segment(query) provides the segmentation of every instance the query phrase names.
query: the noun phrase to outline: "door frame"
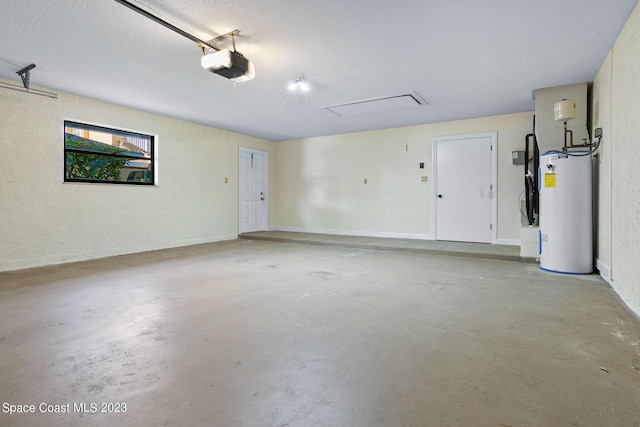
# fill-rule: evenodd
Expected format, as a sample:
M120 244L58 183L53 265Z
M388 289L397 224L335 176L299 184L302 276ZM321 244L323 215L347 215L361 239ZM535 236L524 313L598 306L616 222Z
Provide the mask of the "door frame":
M437 150L438 144L453 141L489 137L491 138L491 172L490 205L491 231L490 244L496 244L497 240L497 156L498 148L497 131L486 132L435 137L432 138L432 173L433 177L431 190L432 194L432 235L434 240L438 240L437 235Z
M238 167L238 193L237 191L238 199L238 213L237 217L238 221L238 234L241 234L240 227L241 227L242 201L241 193L242 189L241 183L243 178L241 176L242 172L241 161L241 153L259 154L263 154L265 159L262 180L264 187L265 208L261 220L261 231L268 231L269 227L269 184L268 180L269 174L268 175L269 153L266 151L243 147L239 147L238 152L238 159L237 163Z

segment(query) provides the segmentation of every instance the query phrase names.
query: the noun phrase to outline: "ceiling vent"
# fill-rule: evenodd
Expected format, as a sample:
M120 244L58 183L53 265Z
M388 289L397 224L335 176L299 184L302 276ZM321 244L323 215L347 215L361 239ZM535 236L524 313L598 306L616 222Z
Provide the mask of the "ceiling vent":
M421 97L417 93L413 93L384 97L368 99L322 107L325 109L342 117L351 117L375 113L379 113L428 105L428 103Z

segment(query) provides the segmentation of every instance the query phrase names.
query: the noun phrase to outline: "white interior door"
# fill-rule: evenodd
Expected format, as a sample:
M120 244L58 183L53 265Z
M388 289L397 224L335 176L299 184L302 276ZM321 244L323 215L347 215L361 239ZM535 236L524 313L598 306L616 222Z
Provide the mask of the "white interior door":
M434 159L434 174L435 238L438 240L491 243L494 236L493 195L493 171L494 155L493 148L496 137L495 133L436 138L433 143Z
M250 232L267 230L268 224L268 204L267 191L268 185L267 181L268 153L263 151L255 150L240 147L239 152L239 234Z

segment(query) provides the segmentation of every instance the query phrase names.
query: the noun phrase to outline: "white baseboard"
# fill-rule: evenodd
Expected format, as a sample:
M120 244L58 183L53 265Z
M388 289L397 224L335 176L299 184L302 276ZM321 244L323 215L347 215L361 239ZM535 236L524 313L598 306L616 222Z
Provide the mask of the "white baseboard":
M504 245L517 246L521 246L521 241L517 239L505 239L499 238L494 242L492 243L497 244Z
M305 233L324 234L343 235L348 236L369 237L392 238L404 239L423 240L433 240L432 235L428 234L401 233L385 232L361 231L348 230L328 229L307 228L288 227L272 227L272 231L295 232Z
M623 296L620 292L618 288L614 283L614 281L611 277L611 266L602 262L602 261L596 258L596 267L602 279L606 281L614 292L616 293L617 297L622 304L626 306L629 311L640 321L640 306L632 306L627 298L627 296Z
M321 234L327 234L351 236L366 237L395 238L400 239L427 240L434 240L433 236L429 234L403 233L387 232L365 231L344 230L336 229L325 229L296 227L281 227L277 226L271 228L272 231L295 232ZM517 239L497 239L494 243L495 244L517 246L521 246L521 241Z
M596 267L599 272L601 277L611 285L613 286L611 282L610 267L610 266L604 263L600 260L596 258Z

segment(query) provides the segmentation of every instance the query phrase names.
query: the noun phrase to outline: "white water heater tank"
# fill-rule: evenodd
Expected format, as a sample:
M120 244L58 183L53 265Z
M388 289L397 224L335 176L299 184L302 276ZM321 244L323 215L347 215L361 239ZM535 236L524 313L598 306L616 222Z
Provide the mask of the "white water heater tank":
M540 265L542 269L559 273L578 274L589 274L593 272L592 213L592 158L589 152L571 152L572 156L558 151L543 153L540 158Z

